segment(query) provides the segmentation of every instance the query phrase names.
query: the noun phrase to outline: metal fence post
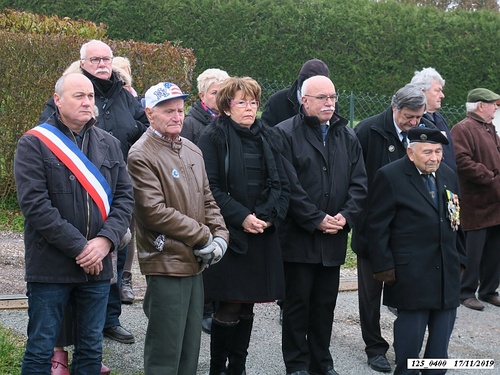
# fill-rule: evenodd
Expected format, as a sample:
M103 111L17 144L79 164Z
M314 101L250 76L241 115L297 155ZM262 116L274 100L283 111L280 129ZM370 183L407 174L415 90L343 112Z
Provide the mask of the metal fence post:
M350 102L349 109L349 113L350 113L349 117L350 127L353 128L354 126L354 95L352 91L351 90L349 104Z

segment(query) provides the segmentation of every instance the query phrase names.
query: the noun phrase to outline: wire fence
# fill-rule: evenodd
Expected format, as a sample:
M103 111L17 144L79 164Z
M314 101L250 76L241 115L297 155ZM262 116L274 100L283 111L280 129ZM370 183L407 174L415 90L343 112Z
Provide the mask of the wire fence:
M386 96L368 93L357 93L345 91L339 93L338 105L340 114L349 120L349 124L352 128L360 121L366 118L384 111L391 103L391 96ZM440 112L445 118L450 127L462 120L465 116L466 112L465 105L459 106L442 105ZM262 89L262 105L262 109L269 97L277 91L290 87L291 84L283 82L260 80L259 83Z

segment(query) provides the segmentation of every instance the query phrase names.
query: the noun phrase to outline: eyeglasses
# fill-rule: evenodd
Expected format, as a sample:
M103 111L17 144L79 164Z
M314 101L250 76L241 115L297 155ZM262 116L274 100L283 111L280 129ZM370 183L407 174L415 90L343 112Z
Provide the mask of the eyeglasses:
M330 99L335 102L337 102L339 98L340 97L336 94L334 94L329 96L327 95L319 95L315 96L309 95L305 95L303 96L310 97L311 97L323 102L325 102L329 100Z
M101 59L104 64L109 64L112 62L113 58L114 57L91 57L87 60L89 60L91 64L95 65L100 63Z
M235 101L237 100L231 100L231 104L236 107L241 108L245 108L249 105L252 108L258 108L260 103L259 102L259 101L252 100L250 101L241 100Z

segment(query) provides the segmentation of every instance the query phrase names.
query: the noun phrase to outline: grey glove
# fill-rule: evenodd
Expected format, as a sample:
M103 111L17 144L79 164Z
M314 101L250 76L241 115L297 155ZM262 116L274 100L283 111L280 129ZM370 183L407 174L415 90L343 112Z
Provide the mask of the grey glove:
M214 258L211 260L210 265L214 264L220 261L224 255L226 251L228 246L226 242L223 238L219 237L215 237L213 241L213 242L215 249L213 255L214 253Z
M372 274L375 280L385 283L385 285L390 286L392 286L395 282L396 281L395 270L394 268L388 270Z
M193 250L194 254L199 260L205 264L209 264L210 262L214 256L213 251L214 253L215 249L213 243L213 237L211 233L209 239L201 248L196 248Z
M225 240L219 237L213 239L210 245L206 246L201 249L195 249L194 253L198 258L204 264L205 268L220 261L225 253L227 249L227 244Z

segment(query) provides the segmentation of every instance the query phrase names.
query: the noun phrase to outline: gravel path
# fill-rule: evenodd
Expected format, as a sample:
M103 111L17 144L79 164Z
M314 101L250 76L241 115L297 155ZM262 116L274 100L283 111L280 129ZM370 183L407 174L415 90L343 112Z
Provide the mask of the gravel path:
M447 374L463 375L500 374L500 347L499 308L488 304L483 312L473 311L462 306L458 310L458 316L454 332L451 340L449 353L451 358L494 358L497 362L495 370L449 370ZM342 292L339 296L331 344L331 350L335 363L335 367L339 374L350 375L369 375L378 374L366 365L358 318L356 292ZM281 353L280 325L278 323L279 308L274 304L263 304L256 307L256 317L249 352L247 371L248 375L264 375L285 374ZM104 338L104 362L113 370L112 374L141 374L145 331L147 323L140 301L124 307L121 320L123 325L134 333L136 338L136 344L122 344ZM27 315L25 310L0 311L0 324L11 328L22 334L26 333ZM199 360L198 375L208 375L209 363L209 335L203 334ZM392 336L392 324L394 317L387 309L382 308L382 325L385 337L390 341ZM390 361L395 360L392 348L387 355Z
M500 308L487 304L485 310L481 312L474 311L461 306L458 310L458 316L451 340L449 353L451 358L494 359L498 362L494 370L449 370L447 374L458 375L500 375ZM337 372L344 375L367 375L380 374L367 367L359 324L359 318L357 306L357 293L353 291L339 293L331 343L331 349ZM247 364L247 374L252 375L271 375L286 374L281 354L281 328L278 322L279 308L274 304L262 304L255 307L256 315ZM122 344L104 338L104 363L112 369L112 374L142 374L144 338L147 321L143 312L141 300L131 305L124 305L121 320L123 326L133 332L136 338L136 344ZM22 279L22 237L0 232L0 294L9 294L24 293L24 283ZM0 324L13 329L23 336L26 332L27 314L26 310L0 310ZM202 345L199 358L198 375L208 375L209 361L209 335L202 333ZM392 324L395 317L384 307L381 312L381 320L384 335L388 341L392 341ZM139 298L143 296L145 288L144 278L140 274L137 268L137 262L134 262L134 274L135 290ZM394 353L391 347L388 355L389 361L394 362Z

